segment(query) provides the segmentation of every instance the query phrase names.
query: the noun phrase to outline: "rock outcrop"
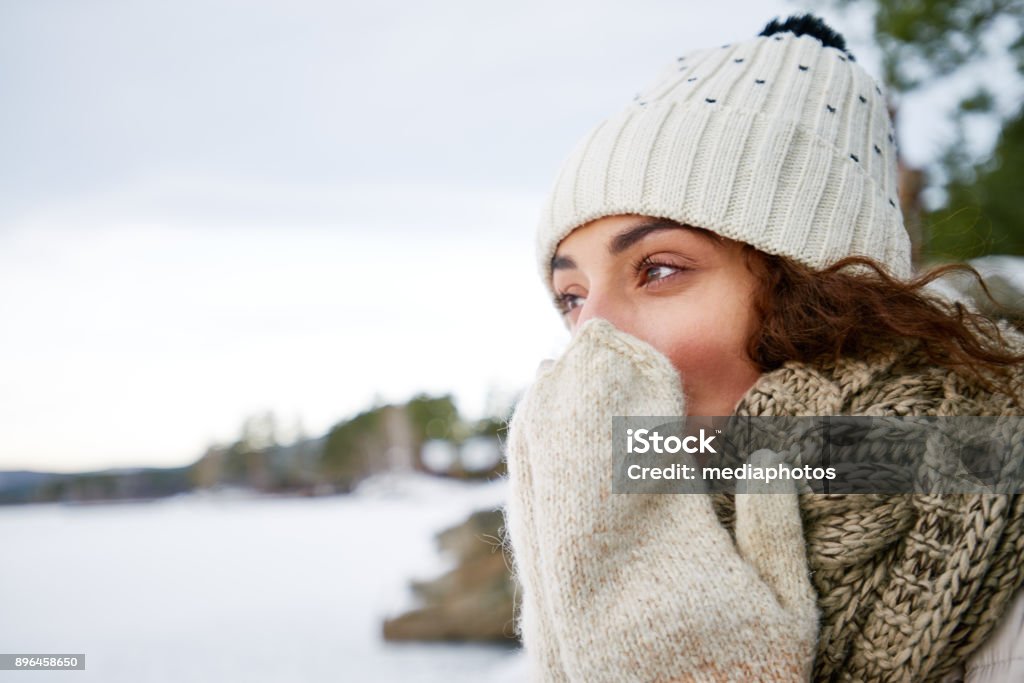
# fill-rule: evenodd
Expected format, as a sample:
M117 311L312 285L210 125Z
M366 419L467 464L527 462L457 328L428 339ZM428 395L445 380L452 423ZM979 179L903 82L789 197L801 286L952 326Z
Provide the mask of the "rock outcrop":
M431 581L412 581L412 589L421 605L405 613L384 621L383 634L386 640L463 640L515 642L516 638L512 632L513 609L516 590L510 574L511 559L500 542L503 517L501 509L475 512L465 522L438 533L437 540L440 551L452 555L458 562L453 569Z

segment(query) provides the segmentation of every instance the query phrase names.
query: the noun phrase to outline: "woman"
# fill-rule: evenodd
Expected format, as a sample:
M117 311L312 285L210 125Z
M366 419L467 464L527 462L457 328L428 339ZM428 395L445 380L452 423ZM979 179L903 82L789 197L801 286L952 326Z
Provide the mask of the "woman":
M770 23L757 38L682 55L624 111L598 125L568 157L544 213L537 236L539 270L574 338L561 358L544 364L511 419L507 446L510 490L505 524L523 594L517 623L537 681L781 680L1024 681L1024 495L758 495L611 495L612 416L737 415L1011 416L1024 414L1024 343L1014 331L929 295L923 286L949 268L912 278L910 247L897 202L895 151L891 125L881 92L832 30L810 15Z

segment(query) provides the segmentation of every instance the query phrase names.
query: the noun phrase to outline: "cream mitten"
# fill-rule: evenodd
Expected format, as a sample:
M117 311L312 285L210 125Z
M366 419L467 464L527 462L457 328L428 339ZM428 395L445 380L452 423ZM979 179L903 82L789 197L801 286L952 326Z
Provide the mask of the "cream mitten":
M796 494L736 494L736 543L718 521L709 496L702 494L612 494L612 416L683 416L685 406L678 373L668 360L647 343L615 329L609 322L595 318L583 324L561 358L541 371L513 412L506 446L510 488L505 524L523 594L519 626L534 680L591 683L634 681L806 681L811 674L818 627L815 594L811 585Z
M505 506L505 540L512 548L513 570L521 590L519 613L514 621L516 634L522 639L528 660L530 681L543 681L547 683L566 683L570 681L563 670L557 643L554 638L555 632L547 612L547 600L542 597L543 583L539 570L536 523L533 514L534 506L531 495L533 477L528 459L523 457L513 465L510 458L508 469L510 494ZM510 434L510 444L515 438Z

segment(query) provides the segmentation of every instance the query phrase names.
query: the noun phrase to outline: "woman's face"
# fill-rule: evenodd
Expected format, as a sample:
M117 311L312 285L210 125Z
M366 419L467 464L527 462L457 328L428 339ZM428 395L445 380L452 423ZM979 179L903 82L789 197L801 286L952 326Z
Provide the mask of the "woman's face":
M760 372L747 356L745 348L756 323L751 303L756 281L746 266L741 243L684 227L672 222L638 215L620 215L601 218L576 229L558 245L553 262L553 282L558 304L573 335L588 318L604 318L619 329L645 341L669 358L681 375L689 416L729 415Z

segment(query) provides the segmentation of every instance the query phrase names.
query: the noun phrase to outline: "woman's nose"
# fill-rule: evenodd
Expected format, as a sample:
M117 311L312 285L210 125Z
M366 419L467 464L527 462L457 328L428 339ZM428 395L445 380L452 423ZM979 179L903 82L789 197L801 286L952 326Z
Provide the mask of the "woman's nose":
M588 320L595 318L600 318L608 321L615 327L623 331L627 331L628 323L623 305L612 296L598 292L591 291L586 298L573 327L573 334Z

